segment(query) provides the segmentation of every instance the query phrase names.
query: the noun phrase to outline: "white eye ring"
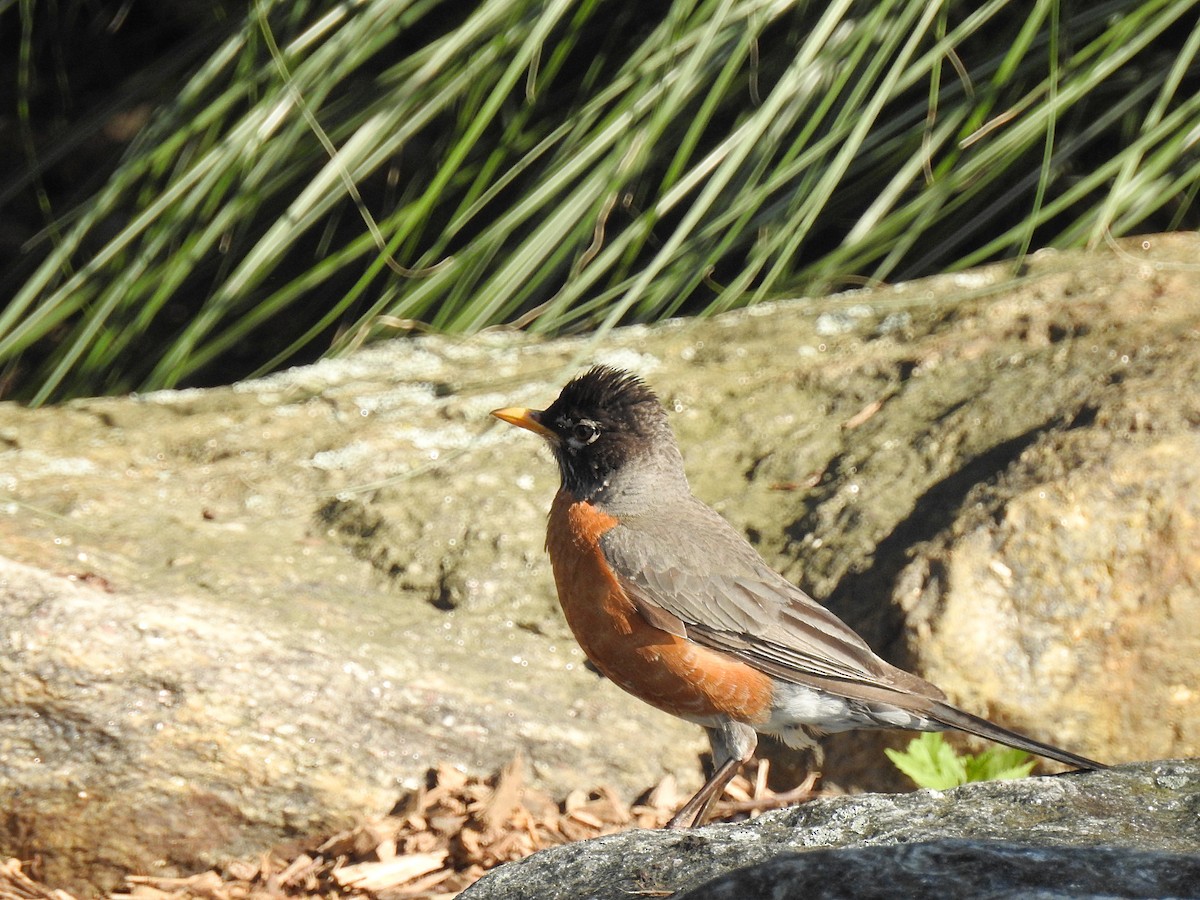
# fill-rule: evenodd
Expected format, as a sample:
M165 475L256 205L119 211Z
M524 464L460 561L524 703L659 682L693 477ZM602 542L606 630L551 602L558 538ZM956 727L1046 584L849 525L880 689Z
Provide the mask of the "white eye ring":
M571 429L571 441L581 446L585 446L593 442L598 438L600 431L598 426L593 422L587 419L576 422Z

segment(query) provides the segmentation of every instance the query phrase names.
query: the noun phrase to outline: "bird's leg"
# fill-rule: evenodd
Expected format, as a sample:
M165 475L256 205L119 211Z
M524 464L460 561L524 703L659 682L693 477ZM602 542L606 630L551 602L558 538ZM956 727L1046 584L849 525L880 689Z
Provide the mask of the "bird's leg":
M699 824L708 813L710 807L743 763L739 758L729 758L715 770L713 774L697 793L668 821L666 828L677 829L689 828Z
M670 829L690 828L703 823L714 803L719 799L725 787L741 767L752 758L757 742L757 735L753 728L743 723L728 721L719 726L706 728L712 750L714 769L713 774L693 797L671 818L666 827Z

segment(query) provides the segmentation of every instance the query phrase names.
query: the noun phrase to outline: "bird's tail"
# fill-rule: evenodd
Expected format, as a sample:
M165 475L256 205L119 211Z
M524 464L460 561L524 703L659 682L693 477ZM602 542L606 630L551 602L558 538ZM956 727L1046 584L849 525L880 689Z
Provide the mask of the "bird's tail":
M946 726L1013 747L1081 769L1096 770L1109 768L1104 764L1036 740L997 725L983 718L973 715L947 703L935 701L926 713L928 717Z

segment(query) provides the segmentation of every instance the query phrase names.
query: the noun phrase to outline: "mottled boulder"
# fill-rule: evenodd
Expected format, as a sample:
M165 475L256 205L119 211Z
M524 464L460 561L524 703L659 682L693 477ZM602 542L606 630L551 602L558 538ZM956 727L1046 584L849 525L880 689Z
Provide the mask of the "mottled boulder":
M553 849L494 870L462 894L463 900L625 900L632 896L671 896L739 900L844 897L903 898L918 896L983 897L1200 897L1200 823L1195 802L1200 793L1200 761L1164 761L1093 773L971 785L943 792L924 791L903 795L866 795L814 801L795 809L769 813L743 824L710 826L686 832L648 831L629 832Z
M1090 756L1116 761L1200 754L1200 562L1196 555L1200 413L1200 237L1180 234L1147 238L1091 253L1038 254L1019 276L1008 265L828 298L773 304L715 318L550 342L508 333L400 341L230 388L79 401L35 411L0 403L0 809L0 853L41 856L54 884L110 886L123 871L186 872L220 858L385 809L437 761L489 772L523 751L535 784L555 792L610 783L631 796L673 771L685 789L699 785L701 733L636 702L586 669L557 609L542 543L556 471L538 441L488 419L494 406L548 403L566 378L598 360L644 373L670 407L695 491L746 532L773 564L840 613L886 655L931 677L968 708ZM854 734L829 741L825 780L851 789L904 787L880 751L897 736Z

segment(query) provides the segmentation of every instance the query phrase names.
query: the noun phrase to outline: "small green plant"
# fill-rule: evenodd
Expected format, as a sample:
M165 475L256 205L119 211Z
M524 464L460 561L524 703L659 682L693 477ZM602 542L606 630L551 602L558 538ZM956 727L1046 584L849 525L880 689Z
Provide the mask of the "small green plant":
M1028 776L1034 765L1034 760L1024 751L996 746L978 754L960 754L946 742L940 733L922 733L911 741L905 751L886 749L886 753L896 767L922 788L944 789L971 782L1013 779Z

